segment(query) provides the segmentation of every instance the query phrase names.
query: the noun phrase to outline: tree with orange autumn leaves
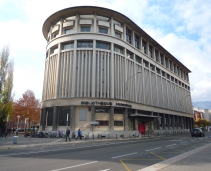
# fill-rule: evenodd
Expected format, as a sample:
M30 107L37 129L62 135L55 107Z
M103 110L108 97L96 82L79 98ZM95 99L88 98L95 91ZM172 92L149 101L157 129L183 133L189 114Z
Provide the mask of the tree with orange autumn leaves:
M33 124L32 121L36 122L38 123L40 119L40 102L39 100L35 98L34 92L30 90L27 90L23 95L22 93L22 98L21 98L14 103L14 114L13 116L14 120L18 120L17 119L18 114L23 121L24 121L25 118L29 118L29 122L32 124Z

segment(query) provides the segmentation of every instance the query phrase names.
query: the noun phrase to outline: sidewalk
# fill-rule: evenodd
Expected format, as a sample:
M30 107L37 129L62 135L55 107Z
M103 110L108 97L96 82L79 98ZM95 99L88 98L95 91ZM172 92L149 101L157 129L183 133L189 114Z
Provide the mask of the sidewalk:
M210 171L211 164L211 155L210 157L211 151L211 143L209 144L208 144L190 151L182 154L163 161L161 162L142 169L137 171L197 171L201 170L206 171Z
M15 136L15 134L11 134L7 139L3 138L0 138L0 150L12 149L17 148L31 147L38 146L43 146L54 145L72 143L82 143L89 142L106 141L123 140L135 140L140 139L139 137L133 138L127 139L129 138L122 139L124 138L116 138L118 139L110 138L96 138L93 140L92 138L86 139L82 138L82 140L78 139L79 140L73 139L72 138L70 142L68 139L66 143L65 140L67 139L63 138L33 138L29 137L25 138L22 134L18 136L18 140L17 144L13 144L13 136ZM145 137L146 138L141 138L143 139L147 138Z

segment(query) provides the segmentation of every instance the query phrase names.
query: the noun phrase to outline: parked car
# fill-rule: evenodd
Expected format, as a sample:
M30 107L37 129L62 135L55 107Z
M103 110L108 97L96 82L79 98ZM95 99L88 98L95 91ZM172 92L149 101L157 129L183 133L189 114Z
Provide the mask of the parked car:
M201 130L203 129L198 128L194 128L191 132L191 136L194 137L195 135L195 137L199 136L200 137L204 137L205 135L203 131Z
M20 128L16 129L16 131L20 132L24 132L24 128Z

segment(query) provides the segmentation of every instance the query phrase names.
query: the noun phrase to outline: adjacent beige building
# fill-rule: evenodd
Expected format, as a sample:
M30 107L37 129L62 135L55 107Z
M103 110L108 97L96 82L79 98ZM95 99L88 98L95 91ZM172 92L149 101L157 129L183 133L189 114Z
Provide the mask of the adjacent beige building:
M191 101L189 77L190 70L186 67L130 19L119 12L104 8L89 6L80 6L64 9L53 14L46 19L43 26L43 35L47 41L45 67L40 121L41 129L49 131L64 130L69 127L71 131L75 131L79 128L84 132L92 132L114 135L117 134L132 134L140 132L144 133L148 131L157 132L188 131L193 127L193 114ZM99 125L92 126L97 121Z

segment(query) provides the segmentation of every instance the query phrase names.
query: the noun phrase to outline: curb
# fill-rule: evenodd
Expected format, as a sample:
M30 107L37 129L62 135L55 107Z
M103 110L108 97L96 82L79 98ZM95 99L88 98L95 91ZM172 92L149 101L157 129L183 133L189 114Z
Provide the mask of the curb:
M179 155L163 161L161 162L150 166L139 170L137 171L157 171L162 169L166 167L179 161L184 159L201 151L206 149L207 148L211 147L211 143L209 144L208 144L204 146L200 147L185 153Z

